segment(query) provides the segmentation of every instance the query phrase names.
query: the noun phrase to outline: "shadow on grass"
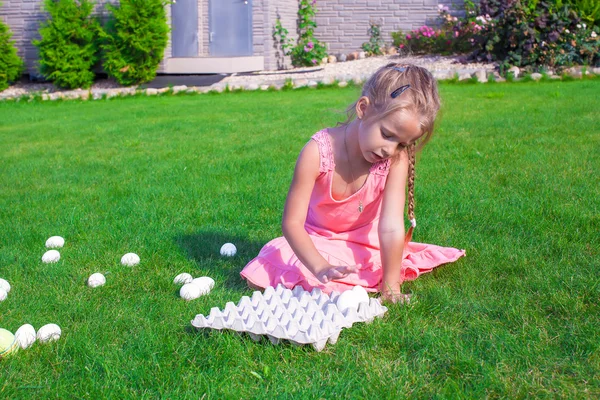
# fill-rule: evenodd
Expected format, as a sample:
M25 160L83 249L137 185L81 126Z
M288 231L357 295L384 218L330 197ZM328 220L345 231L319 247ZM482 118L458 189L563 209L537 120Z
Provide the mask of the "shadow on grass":
M175 243L186 252L187 257L196 261L200 270L209 272L216 276L223 276L224 280L223 284L229 289L238 290L247 288L247 283L240 277L240 272L247 263L256 256L265 243L256 241L251 241L246 237L229 233L224 233L212 231L201 231L197 233L189 235L182 235L175 237ZM220 255L220 247L226 243L233 243L237 249L237 254L232 257L225 257Z

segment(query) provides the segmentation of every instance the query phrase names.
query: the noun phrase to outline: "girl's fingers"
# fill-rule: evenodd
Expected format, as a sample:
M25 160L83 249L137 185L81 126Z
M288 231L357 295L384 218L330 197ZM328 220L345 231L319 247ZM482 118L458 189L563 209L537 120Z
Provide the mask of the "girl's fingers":
M331 277L332 279L337 278L342 278L346 276L348 274L345 274L341 271L337 269L330 269L328 273L328 277Z
M359 266L355 265L350 266L340 266L332 267L318 275L317 278L319 281L326 284L332 280L343 278L347 277L350 273L354 273L358 272Z
M355 265L353 266L341 266L336 268L337 271L340 272L346 276L351 273L355 273L358 271L358 267Z

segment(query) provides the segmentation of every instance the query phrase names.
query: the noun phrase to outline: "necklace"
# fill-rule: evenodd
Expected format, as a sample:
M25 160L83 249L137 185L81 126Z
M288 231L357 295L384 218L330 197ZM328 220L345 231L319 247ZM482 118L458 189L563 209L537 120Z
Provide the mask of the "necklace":
M347 124L344 131L344 142L346 153L347 158L350 169L352 180L352 182L355 182L352 165L349 158L349 153L347 145L347 126L348 128ZM358 210L360 214L364 209L362 199L362 193L359 193L359 203ZM357 191L361 191L362 187L361 188Z

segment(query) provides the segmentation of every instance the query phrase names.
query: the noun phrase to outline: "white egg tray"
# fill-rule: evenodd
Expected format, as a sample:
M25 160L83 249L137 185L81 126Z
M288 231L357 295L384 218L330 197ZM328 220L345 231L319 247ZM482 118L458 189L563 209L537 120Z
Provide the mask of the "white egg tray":
M212 307L208 316L199 314L190 322L196 329L229 329L239 333L247 332L254 341L259 341L264 334L274 345L286 340L296 345L304 345L311 344L316 351L321 351L327 343L335 344L342 329L352 327L353 323L362 322L371 323L375 317L382 318L388 308L381 305L378 299L370 298L368 302L359 303L358 308L348 307L343 312L336 306L336 301L340 294L334 291L329 296L316 287L311 293L297 285L292 291L279 284L277 288L267 287L263 293L255 291L251 297L243 296L237 305L229 301L222 311L217 307Z

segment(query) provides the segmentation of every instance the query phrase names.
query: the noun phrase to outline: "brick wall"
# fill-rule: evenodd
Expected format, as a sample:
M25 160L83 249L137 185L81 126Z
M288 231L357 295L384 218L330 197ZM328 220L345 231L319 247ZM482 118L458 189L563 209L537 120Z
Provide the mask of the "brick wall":
M391 33L400 29L407 31L418 28L425 24L435 26L438 10L438 4L444 4L452 9L450 0L318 0L316 4L317 10L317 16L316 21L318 26L315 32L317 38L327 44L329 54L346 53L360 49L362 44L369 40L369 21L373 19L381 22L381 33L387 45L392 43Z

